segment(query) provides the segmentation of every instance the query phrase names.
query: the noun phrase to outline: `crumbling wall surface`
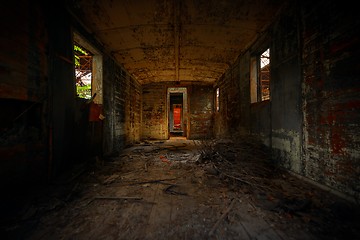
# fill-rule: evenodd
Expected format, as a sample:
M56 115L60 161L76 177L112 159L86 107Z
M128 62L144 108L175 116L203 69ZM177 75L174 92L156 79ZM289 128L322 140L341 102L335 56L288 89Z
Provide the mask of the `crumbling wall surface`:
M142 118L141 139L168 139L168 132L167 109L167 84L154 83L150 84L143 85L142 96Z
M293 5L284 11L281 16L274 23L271 30L272 39L271 50L271 106L271 136L272 156L274 160L287 169L302 175L304 171L304 164L301 155L302 125L301 98L301 72L299 46L299 22L297 6Z
M185 130L188 133L187 138L192 139L204 138L212 136L213 112L214 93L213 86L208 84L188 82L185 82L180 85L175 85L171 82L163 82L157 83L146 84L142 86L142 112L141 139L169 139L168 116L167 89L177 87L187 87L187 94L183 96L187 98L187 108L188 113L184 113L184 120L188 125Z
M249 50L239 57L239 77L233 80L238 81L239 86L238 90L238 94L239 112L240 116L238 125L239 133L247 135L250 131L253 119L250 114L251 109L250 102L250 70L249 66L250 60L250 55Z
M221 79L216 82L215 86L216 87L212 90L216 99L216 89L219 88L219 94L218 98L219 104L219 110L216 110L214 105L213 122L213 132L214 136L218 138L225 137L229 135L228 126L226 116L224 113L226 109L226 101L225 101L227 93L227 89L223 87L226 80L223 76ZM214 98L214 104L216 100Z
M270 146L271 136L270 138L271 128L270 108L270 104L269 101L264 101L262 102L252 103L250 106L250 117L252 120L250 124L250 130L251 134L258 137L265 145Z
M219 100L219 111L214 111L214 135L218 137L226 137L237 131L242 122L241 113L241 108L240 106L242 97L240 95L241 93L239 83L240 75L239 58L224 74L215 84L216 89L218 87L220 91ZM213 91L215 95L215 88Z
M139 141L140 140L141 128L141 121L142 99L142 88L138 81L133 78L129 78L130 82L129 83L129 94L126 103L126 137L127 135L126 142L128 144L133 144Z
M271 144L271 103L273 95L273 89L274 88L270 87L270 100L266 100L254 102L250 103L251 88L250 84L244 86L249 87L245 90L249 93L249 97L247 100L250 105L249 113L250 117L250 133L255 136L262 141L265 145L270 146ZM256 58L258 62L260 53L270 47L270 66L273 66L271 54L272 52L272 46L271 35L269 31L266 32L259 36L259 37L248 50L250 57L246 59L247 61L247 65L250 71L255 72L257 71L254 69L253 59ZM248 79L243 81L251 82L251 75L249 71L248 78ZM270 77L270 85L274 80L271 75ZM242 89L243 92L245 89Z
M1 150L0 170L1 182L9 186L16 185L20 187L25 187L33 183L44 182L55 176L69 166L73 159L72 153L74 148L74 124L75 100L72 35L69 17L66 13L66 9L60 6L54 7L44 2L23 0L19 2L7 2L2 4L0 18L1 33L0 38L0 103L3 113L0 121L1 135Z
M305 175L313 180L332 187L344 193L359 197L360 193L360 99L360 63L359 59L360 49L360 24L357 8L351 4L338 1L322 1L316 5L310 4L302 6L302 13L303 29L302 33L303 41L303 64L304 80L303 84L304 138Z
M141 111L141 85L134 79L120 66L111 58L105 58L104 63L104 112L105 116L104 125L104 155L117 155L126 145L130 145L140 140L140 125L141 121L140 117Z
M212 129L213 123L213 112L214 94L213 85L193 85L188 89L189 99L189 110L190 130L188 138L191 139L203 139L212 137L213 133Z

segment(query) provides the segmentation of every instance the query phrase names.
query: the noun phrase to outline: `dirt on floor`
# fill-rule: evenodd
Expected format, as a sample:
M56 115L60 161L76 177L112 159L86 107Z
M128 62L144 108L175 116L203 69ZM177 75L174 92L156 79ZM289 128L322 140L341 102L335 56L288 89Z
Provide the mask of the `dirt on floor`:
M32 189L14 199L2 200L1 239L188 239L334 239L360 239L359 205L344 200L297 178L265 161L258 160L266 158L261 150L264 146L257 146L241 143L242 148L237 148L230 142L217 143L175 139L163 141L147 141L125 149L120 156L106 159L97 158L89 164L79 165L50 185Z

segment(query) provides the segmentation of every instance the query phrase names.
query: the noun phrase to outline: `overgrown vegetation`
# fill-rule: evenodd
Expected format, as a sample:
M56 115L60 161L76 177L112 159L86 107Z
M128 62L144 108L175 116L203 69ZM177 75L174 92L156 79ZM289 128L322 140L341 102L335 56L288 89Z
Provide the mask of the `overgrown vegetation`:
M74 58L75 68L80 68L81 66L80 61L80 57L78 56L84 55L88 55L88 53L80 46L75 43L74 46Z
M90 99L92 95L91 86L91 80L90 82L86 81L83 81L83 78L87 76L91 76L92 72L91 67L92 63L91 65L92 60L91 53L86 50L82 47L76 43L74 43L74 58L75 70L76 86L77 96L81 98Z
M77 93L78 97L88 99L90 99L92 95L91 94L91 84L87 84L89 85L79 86L77 86Z

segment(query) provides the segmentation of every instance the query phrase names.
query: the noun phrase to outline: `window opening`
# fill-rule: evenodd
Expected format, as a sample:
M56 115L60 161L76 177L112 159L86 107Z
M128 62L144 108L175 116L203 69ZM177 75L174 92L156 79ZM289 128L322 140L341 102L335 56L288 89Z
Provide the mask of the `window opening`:
M78 97L82 98L89 99L92 97L92 88L91 90L92 82L92 63L93 57L91 52L87 50L79 44L75 42L74 43L74 52L75 70L76 92Z
M268 48L267 50L263 52L260 56L260 66L259 79L260 91L261 101L268 100L270 99L270 51Z
M220 92L219 88L216 88L215 99L215 108L216 112L219 112L220 108L219 101Z
M268 100L270 99L270 48L258 55L251 57L250 62L250 89L251 103L253 103Z

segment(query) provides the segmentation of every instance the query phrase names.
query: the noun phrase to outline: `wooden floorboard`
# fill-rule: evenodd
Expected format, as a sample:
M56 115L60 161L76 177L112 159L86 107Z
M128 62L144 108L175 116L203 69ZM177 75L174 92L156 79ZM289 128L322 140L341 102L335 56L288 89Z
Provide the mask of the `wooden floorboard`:
M193 239L212 239L305 240L327 239L326 231L315 232L313 227L321 225L320 215L313 215L309 212L296 212L292 214L283 211L273 199L274 197L265 192L247 191L243 185L212 171L209 164L200 164L195 162L198 152L191 141L176 139L169 142L148 143L127 149L124 154L107 162L95 164L87 173L80 176L71 185L57 185L47 189L37 198L33 196L19 208L23 214L2 225L3 239L135 239L157 240L162 239L182 240ZM350 230L358 234L353 226L349 226ZM302 192L311 191L302 186ZM290 189L286 189L286 194L290 194ZM315 226L312 221L317 221ZM335 235L332 239L338 239Z

